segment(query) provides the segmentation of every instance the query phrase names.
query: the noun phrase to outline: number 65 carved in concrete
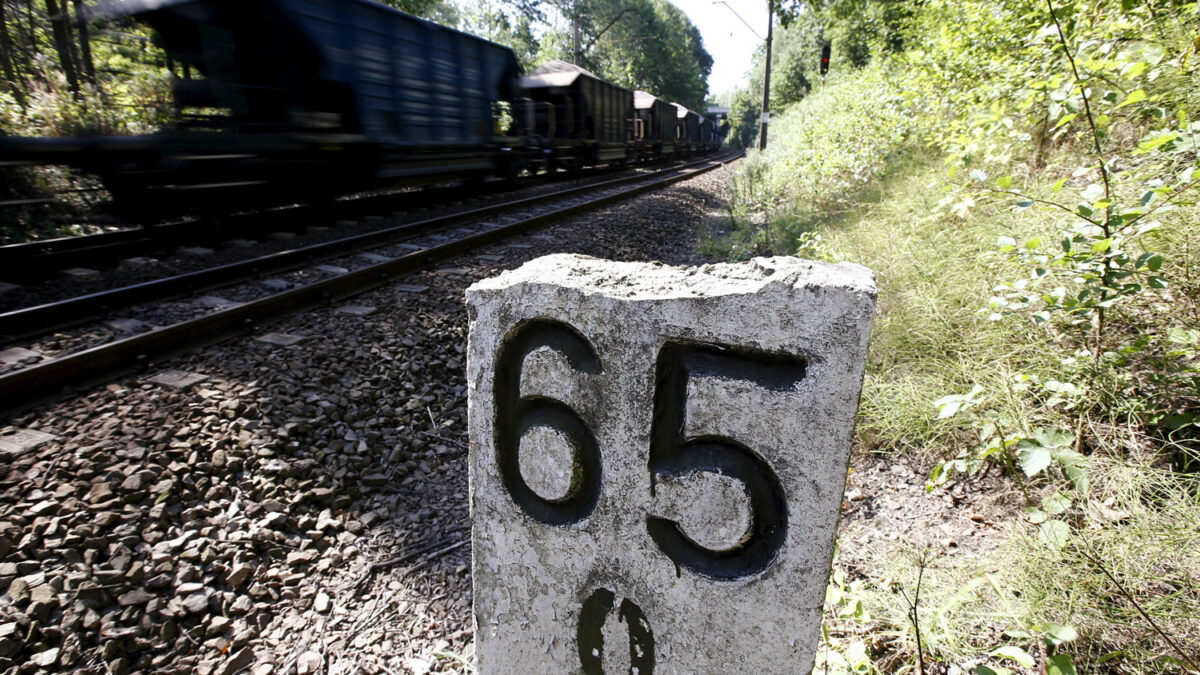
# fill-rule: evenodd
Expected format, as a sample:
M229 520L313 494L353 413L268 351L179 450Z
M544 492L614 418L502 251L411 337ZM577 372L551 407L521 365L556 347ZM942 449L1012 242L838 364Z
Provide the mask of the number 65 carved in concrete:
M648 534L663 553L676 564L712 579L731 580L758 574L772 564L787 534L787 503L781 483L771 466L750 448L735 439L717 435L685 436L684 427L688 383L690 378L709 377L751 381L767 389L788 390L805 377L805 361L799 357L744 348L671 341L661 347L656 358L653 415L648 467L653 484L659 476L680 476L707 470L741 481L749 498L750 524L740 541L730 549L708 549L689 538L675 521L648 515L646 522ZM575 371L600 376L604 371L598 356L586 339L565 323L537 319L517 325L503 342L497 355L494 395L496 460L503 485L520 508L537 521L550 525L566 525L584 520L594 510L601 492L601 454L595 434L577 412L561 401L542 395L520 396L520 379L525 358L543 346L561 354ZM567 436L572 447L574 464L567 493L556 499L545 499L532 490L521 475L519 457L521 436L535 427L550 427Z

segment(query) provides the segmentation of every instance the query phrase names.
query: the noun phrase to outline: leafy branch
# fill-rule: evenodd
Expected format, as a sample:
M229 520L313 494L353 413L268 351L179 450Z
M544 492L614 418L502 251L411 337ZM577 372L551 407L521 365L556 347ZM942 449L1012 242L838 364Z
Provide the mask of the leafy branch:
M1054 8L1052 0L1046 0L1050 15L1055 25L1063 50L1070 65L1075 82L1079 86L1086 117L1091 130L1095 150L1100 166L1105 192L1105 200L1111 200L1111 187L1109 179L1108 170L1100 143L1100 136L1092 113L1087 90L1084 86L1073 56ZM1108 216L1106 211L1103 226L1108 236Z

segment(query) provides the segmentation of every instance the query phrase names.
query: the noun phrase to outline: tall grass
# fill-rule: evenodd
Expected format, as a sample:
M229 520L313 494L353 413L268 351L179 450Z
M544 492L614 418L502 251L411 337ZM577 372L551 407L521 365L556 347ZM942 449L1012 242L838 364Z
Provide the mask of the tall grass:
M906 140L915 132L914 121L889 73L882 67L873 67L843 79L833 78L824 88L787 109L771 122L767 151L750 154L733 180L732 217L737 226L717 249L735 260L777 251L794 251L799 245L817 243L810 234L871 195L877 180L906 148Z
M1031 261L1000 251L1000 240L1057 242L1079 216L995 197L994 178L964 189L965 176L952 177L940 151L923 144L937 138L938 116L899 96L906 72L875 66L844 75L773 120L769 151L750 155L734 181L730 221L706 232L707 247L735 259L772 252L863 264L876 271L880 290L856 437L856 451L884 454L923 470L959 458L982 458L957 465L969 473L990 465L1004 480L997 486L1001 535L990 553L939 557L926 568L919 618L927 658L965 670L1018 668L999 648L1014 647L1050 665L1054 652L1071 655L1081 672L1180 672L1176 643L1200 655L1200 427L1187 421L1200 410L1200 212L1194 191L1157 213L1158 229L1129 244L1129 256L1160 252L1164 287L1146 286L1107 310L1100 341L1094 315L1055 314L1037 324L1019 311L1004 318L995 311L995 296L1014 284L1038 284ZM916 579L917 557L888 555L855 568L856 585L837 591L826 642L842 655L828 662L854 672L916 671L915 630L899 587ZM1035 199L1068 201L1096 178L1079 168L1094 163L1085 134L1045 136L1016 127L982 165ZM1113 197L1134 204L1152 171L1180 173L1197 158L1181 150L1154 161L1138 151L1148 117L1113 123L1104 143L1119 171L1113 178ZM1015 456L1025 447L1016 444L1042 430L1060 430L1083 457L1076 475L1055 464L1031 471L981 454L996 439ZM958 415L939 415L938 400L975 392ZM1182 101L1194 101L1200 87L1171 71ZM1085 284L1066 267L1059 282L1074 290ZM978 484L960 472L950 479L971 488ZM1046 177L1062 175L1067 183L1052 188ZM933 480L930 498L943 498Z

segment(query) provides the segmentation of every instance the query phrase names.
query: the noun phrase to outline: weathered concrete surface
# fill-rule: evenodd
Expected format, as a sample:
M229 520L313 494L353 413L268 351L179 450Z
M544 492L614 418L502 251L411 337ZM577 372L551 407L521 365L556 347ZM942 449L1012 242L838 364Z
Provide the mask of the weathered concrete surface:
M757 259L747 264L680 268L556 254L476 284L466 291L471 319L468 360L474 607L477 666L480 673L648 673L805 672L812 667L875 297L873 274L862 266L821 264L792 258Z

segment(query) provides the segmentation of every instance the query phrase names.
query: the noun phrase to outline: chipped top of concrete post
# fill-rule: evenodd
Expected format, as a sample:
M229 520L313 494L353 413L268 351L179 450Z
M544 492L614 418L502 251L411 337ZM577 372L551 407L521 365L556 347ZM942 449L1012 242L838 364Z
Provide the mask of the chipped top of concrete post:
M659 263L615 262L574 254L555 254L533 260L518 268L478 282L467 289L467 294L506 288L519 283L543 282L624 299L653 300L756 293L773 284L795 288L812 287L837 288L874 297L877 292L874 273L866 267L846 262L832 264L784 256L755 258L748 263L722 263L691 267L675 267Z
M873 272L857 265L834 265L784 257L689 268L650 263L620 263L573 255L554 255L473 285L467 292L470 325L467 366L476 668L478 673L630 673L807 672L813 664L876 293Z

